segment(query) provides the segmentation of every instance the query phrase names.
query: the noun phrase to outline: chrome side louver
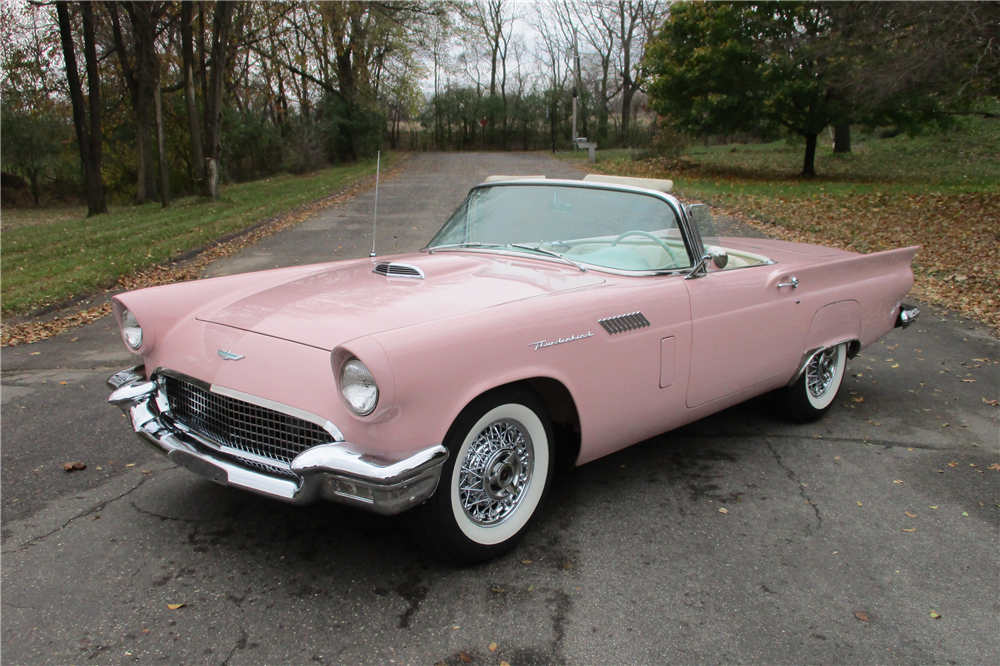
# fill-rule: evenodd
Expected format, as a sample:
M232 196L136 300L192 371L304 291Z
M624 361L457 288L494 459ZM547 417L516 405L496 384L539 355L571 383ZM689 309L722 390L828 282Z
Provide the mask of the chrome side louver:
M599 320L599 324L611 335L639 329L645 327L650 326L650 323L640 311L635 312Z
M376 265L372 272L389 277L397 277L421 279L426 279L423 271L418 267L406 264L384 262Z

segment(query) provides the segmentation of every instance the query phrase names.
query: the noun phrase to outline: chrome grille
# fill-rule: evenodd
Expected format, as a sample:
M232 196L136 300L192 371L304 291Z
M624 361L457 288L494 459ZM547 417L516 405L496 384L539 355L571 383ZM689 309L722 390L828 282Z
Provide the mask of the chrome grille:
M213 393L199 386L174 377L165 376L165 389L172 416L178 421L213 442L257 456L287 464L301 452L314 446L335 441L332 435L317 424L277 411L234 398ZM253 461L241 460L244 464Z
M424 279L423 271L419 268L411 265L396 263L385 262L377 264L372 272L389 277L400 277Z
M600 325L611 335L650 326L650 323L640 311L599 320Z

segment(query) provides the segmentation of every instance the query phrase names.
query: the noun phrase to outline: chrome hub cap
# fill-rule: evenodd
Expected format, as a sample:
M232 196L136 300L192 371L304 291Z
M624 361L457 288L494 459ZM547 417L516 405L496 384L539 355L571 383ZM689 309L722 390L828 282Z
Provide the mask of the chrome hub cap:
M523 498L533 470L533 449L531 441L524 426L513 420L501 420L489 425L481 431L470 445L459 474L459 496L464 512L476 524L487 526L499 524L512 514Z
M818 353L809 361L806 371L806 382L809 393L815 398L823 396L829 389L835 377L837 368L838 347L832 347Z

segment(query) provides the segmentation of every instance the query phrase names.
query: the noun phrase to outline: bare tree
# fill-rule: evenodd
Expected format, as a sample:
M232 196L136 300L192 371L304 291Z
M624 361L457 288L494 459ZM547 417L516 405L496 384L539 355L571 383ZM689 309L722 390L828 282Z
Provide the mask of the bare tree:
M92 3L82 3L85 60L88 82L90 125L88 131L87 116L80 78L78 73L69 3L60 0L56 5L67 78L73 110L73 115L86 182L86 195L88 207L88 216L107 213L101 172L102 150L102 136L100 94L100 83L95 42L95 26Z

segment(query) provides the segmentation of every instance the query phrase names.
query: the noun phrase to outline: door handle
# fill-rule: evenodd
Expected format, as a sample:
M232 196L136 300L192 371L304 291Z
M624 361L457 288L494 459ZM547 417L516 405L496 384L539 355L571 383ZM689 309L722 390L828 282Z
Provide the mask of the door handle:
M779 288L786 287L790 287L793 289L797 288L799 284L797 277L792 276L790 282L784 283L778 283L777 286Z

